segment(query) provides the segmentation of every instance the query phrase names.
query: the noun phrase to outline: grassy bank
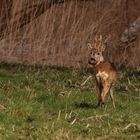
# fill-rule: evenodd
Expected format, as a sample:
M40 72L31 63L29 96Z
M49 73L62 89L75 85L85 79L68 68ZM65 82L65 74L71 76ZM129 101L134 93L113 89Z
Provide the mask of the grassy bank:
M140 83L139 71L127 70L120 70L121 75L115 88L116 108L114 111L109 96L106 98L106 108L96 108L97 100L97 96L94 79L89 80L83 87L79 85L92 73L92 69L73 69L50 67L29 66L6 64L0 64L0 140L13 140L17 139L22 140L75 140L108 139L112 140L113 139L117 140L124 139L140 139Z

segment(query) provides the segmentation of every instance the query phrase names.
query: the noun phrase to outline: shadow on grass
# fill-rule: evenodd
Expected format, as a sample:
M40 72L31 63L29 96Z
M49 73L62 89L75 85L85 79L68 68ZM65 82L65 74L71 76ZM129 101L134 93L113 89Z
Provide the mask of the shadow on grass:
M79 103L75 102L74 105L76 108L84 108L91 109L95 109L99 106L91 104L83 102Z

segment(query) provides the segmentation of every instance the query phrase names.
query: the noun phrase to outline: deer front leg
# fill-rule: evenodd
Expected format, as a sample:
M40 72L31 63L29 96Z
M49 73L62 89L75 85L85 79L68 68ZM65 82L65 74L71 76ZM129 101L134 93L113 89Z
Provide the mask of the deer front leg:
M101 93L102 92L98 93L98 102L97 106L101 106L102 104L102 100Z
M98 93L98 102L97 106L101 106L102 102L102 98L101 94L102 92L102 88L101 83L97 83L96 86Z
M106 104L105 103L105 99L106 95L108 92L110 88L110 84L109 84L105 82L103 85L103 89L101 95L102 101L102 105Z

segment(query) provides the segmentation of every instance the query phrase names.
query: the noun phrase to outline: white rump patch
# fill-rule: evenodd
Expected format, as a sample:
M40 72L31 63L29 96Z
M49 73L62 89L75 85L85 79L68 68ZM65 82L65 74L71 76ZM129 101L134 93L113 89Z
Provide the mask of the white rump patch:
M99 71L96 75L96 77L99 81L99 77L100 78L104 80L105 80L110 76L105 72L104 71L102 72Z

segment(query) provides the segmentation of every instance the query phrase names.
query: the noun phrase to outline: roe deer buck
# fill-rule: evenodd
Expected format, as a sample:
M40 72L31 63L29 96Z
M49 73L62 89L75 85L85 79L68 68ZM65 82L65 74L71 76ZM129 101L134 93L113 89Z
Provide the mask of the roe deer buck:
M101 35L100 36L96 36L94 40L93 44L89 43L87 45L90 51L90 54L88 62L89 64L94 66L95 68L95 76L98 92L98 106L103 106L105 102L105 97L108 92L110 92L110 96L113 104L114 109L115 107L115 103L113 95L113 86L115 82L117 77L117 73L113 64L109 62L104 60L103 53L105 49L105 44Z

